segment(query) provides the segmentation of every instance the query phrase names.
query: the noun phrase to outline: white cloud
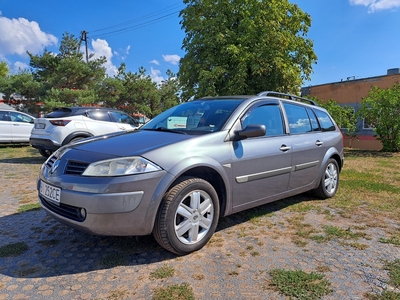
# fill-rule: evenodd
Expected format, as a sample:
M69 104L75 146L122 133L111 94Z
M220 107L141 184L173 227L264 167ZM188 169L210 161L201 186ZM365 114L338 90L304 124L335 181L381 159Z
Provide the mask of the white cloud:
M11 19L4 17L0 15L0 58L3 58L8 55L13 55L26 56L26 51L36 54L40 53L45 47L57 44L58 40L54 35L48 34L41 30L38 23L34 21L29 21L25 18Z
M368 12L373 12L381 10L394 9L400 7L400 0L349 0L351 5L362 5L368 7Z
M14 63L12 69L13 67L13 70L17 71L21 70L25 70L29 68L29 65L23 62L18 61Z
M164 60L167 62L172 63L170 64L177 65L179 62L181 57L179 55L173 54L175 55L162 55Z
M154 67L151 67L150 76L152 80L158 84L161 84L164 79L161 75L160 77L161 72L160 70L154 69L152 68Z
M160 65L160 64L157 60L154 60L150 61L151 64Z
M90 56L93 52L93 57L95 58L99 58L102 56L106 57L107 60L104 66L106 68L106 72L109 76L113 76L117 74L118 69L117 67L113 65L112 61L113 53L111 48L106 40L98 39L94 40L92 40L92 50L89 50L89 54Z

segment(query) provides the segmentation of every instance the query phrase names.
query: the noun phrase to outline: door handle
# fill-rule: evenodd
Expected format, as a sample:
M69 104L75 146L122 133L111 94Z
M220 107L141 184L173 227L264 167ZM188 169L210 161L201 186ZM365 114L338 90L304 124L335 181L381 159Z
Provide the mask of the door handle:
M323 144L323 142L322 142L318 140L317 140L315 144L318 146L324 145Z
M279 149L280 151L285 152L289 151L291 148L290 146L282 145Z

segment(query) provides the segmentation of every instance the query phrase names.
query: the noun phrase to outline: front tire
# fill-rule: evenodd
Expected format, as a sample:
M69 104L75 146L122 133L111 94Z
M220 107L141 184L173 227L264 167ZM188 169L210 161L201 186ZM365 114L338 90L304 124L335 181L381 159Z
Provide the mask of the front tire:
M333 197L335 195L338 188L339 180L339 169L337 161L334 159L329 159L325 167L325 171L321 177L319 187L314 190L314 194L318 197L322 199L325 199Z
M183 179L174 186L165 194L157 215L153 232L153 235L158 243L167 250L178 255L184 255L201 249L209 240L215 231L219 217L219 205L218 196L212 185L203 179L187 177Z

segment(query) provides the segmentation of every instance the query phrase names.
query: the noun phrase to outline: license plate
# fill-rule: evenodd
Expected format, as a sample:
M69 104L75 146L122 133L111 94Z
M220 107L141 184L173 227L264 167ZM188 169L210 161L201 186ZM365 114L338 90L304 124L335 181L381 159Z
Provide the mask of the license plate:
M45 128L45 124L43 123L36 123L34 127L36 128L34 129L44 129Z
M61 189L48 184L42 181L40 183L40 189L39 191L42 196L48 199L57 203L60 203Z

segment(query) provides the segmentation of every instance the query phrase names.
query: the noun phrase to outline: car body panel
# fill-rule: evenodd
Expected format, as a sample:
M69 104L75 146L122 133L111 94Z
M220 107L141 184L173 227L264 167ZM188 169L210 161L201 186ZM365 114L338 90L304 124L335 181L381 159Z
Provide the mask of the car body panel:
M0 143L28 143L35 118L25 113L9 110L0 110Z
M42 182L60 189L61 195L59 204L39 194L39 198L44 210L59 221L78 229L100 235L146 235L152 232L157 213L167 191L173 187L179 179L187 177L199 177L211 183L218 194L223 216L313 189L318 187L325 165L330 158L336 158L341 169L343 162L343 148L341 131L336 127L330 132L317 131L306 133L291 132L292 127L288 125L288 119L283 108L283 102L290 101L271 97L244 97L229 98L230 105L221 104L220 110L214 108L214 112L223 121L219 126L217 120L201 123L200 117L209 117L207 110L218 104L222 98L200 100L194 103L183 104L189 107L204 107L204 111L174 116L167 122L163 115L158 116L136 131L91 137L62 147L53 154L43 165L39 174L38 191ZM129 157L139 157L155 164L160 169L151 172L120 176L86 176L82 173L90 163ZM264 128L265 136L238 135L245 123L246 119L256 108L271 105L277 114L282 114L282 128L275 136L269 124L249 123L256 128ZM76 216L71 218L62 212L63 207L71 209ZM78 173L69 173L71 164L83 170ZM223 113L233 107L229 119L222 119ZM325 111L321 108L304 105L309 108ZM172 110L166 113L176 113Z

